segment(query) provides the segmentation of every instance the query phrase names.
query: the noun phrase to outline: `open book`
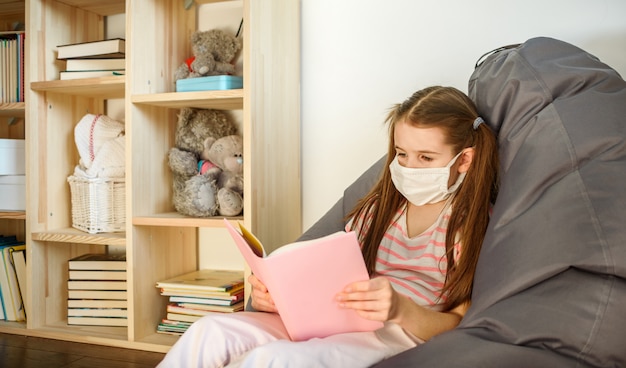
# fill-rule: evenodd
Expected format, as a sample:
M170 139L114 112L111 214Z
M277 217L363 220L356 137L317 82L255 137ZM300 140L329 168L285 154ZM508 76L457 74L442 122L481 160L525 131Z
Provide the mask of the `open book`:
M339 232L321 238L285 245L268 255L259 240L239 222L239 232L228 220L224 219L228 230L252 271L268 288L283 322L292 340L298 341L348 332L371 331L384 326L381 322L373 321L362 318L353 310L340 308L334 297L352 282L365 280L369 278L355 232Z

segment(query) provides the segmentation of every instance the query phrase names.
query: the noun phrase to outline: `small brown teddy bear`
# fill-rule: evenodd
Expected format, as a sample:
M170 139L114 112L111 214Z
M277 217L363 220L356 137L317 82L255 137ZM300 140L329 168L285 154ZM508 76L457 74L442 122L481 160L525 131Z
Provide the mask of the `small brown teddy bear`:
M203 175L215 179L218 188L217 196L217 200L219 207L219 214L223 216L236 216L242 213L243 207L243 141L241 135L230 135L214 140L207 140L205 150L201 155L201 159L202 166L213 165Z
M239 38L224 31L216 29L205 31L197 31L192 34L191 39L192 56L179 66L174 73L174 81L181 79L220 75L231 75L235 74L235 69L233 62L242 45Z
M243 146L241 137L237 133L237 126L222 111L185 108L179 113L175 141L176 147L170 149L168 156L169 165L173 175L173 205L178 212L190 216L198 217L223 216L235 216L241 214L243 207Z

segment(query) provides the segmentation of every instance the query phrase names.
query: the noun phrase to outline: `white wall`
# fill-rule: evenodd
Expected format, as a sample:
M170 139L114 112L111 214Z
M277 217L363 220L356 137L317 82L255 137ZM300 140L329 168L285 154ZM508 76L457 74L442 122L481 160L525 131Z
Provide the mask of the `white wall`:
M548 36L571 43L588 51L626 76L626 0L531 0L517 1L483 0L466 1L462 0L301 0L302 8L302 168L303 190L303 230L307 229L333 205L345 188L386 151L386 130L382 122L390 105L403 100L416 90L432 84L451 85L467 92L467 82L480 55L500 46L521 42L537 36Z

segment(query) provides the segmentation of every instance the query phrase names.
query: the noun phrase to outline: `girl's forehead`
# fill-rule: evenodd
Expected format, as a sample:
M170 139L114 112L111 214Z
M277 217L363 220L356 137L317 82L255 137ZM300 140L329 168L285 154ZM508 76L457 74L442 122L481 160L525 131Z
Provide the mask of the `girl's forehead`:
M444 130L438 127L418 127L402 121L396 124L394 128L394 138L396 146L405 150L410 151L435 152L444 153L450 151L451 147L447 144Z

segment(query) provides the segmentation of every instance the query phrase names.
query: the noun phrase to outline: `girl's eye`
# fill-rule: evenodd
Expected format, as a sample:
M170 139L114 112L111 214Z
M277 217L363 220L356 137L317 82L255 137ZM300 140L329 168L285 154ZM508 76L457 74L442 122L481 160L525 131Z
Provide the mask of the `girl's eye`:
M406 153L400 152L396 152L396 156L399 157L406 157Z
M426 162L430 162L434 159L428 156L421 155L420 158L422 160Z

